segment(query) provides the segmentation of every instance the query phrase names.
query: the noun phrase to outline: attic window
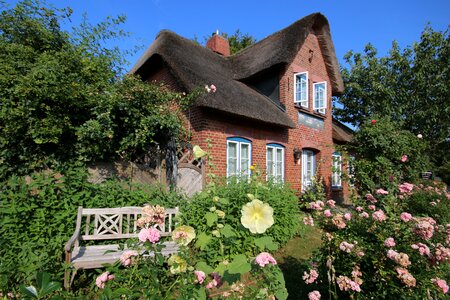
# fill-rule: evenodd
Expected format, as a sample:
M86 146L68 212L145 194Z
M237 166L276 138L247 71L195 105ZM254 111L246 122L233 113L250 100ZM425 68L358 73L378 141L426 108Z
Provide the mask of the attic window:
M314 111L316 111L320 113L325 114L326 108L326 96L327 98L326 82L320 82L318 83L314 83L313 86L314 93L313 94L313 107Z
M247 81L247 84L260 93L268 98L279 107L281 106L280 100L279 89L279 75L278 71L272 71L257 75L257 76Z
M298 73L294 75L295 77L295 95L294 102L300 104L303 108L308 108L308 75L307 71L302 73Z

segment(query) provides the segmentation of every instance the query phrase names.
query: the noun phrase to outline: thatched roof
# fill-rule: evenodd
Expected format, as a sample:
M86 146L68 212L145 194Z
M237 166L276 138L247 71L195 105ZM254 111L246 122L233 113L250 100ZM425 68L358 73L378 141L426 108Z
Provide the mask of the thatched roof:
M215 109L250 119L288 128L295 128L295 124L284 111L267 97L257 92L242 82L259 72L291 63L309 33L313 32L317 35L320 44L331 81L333 94L342 93L343 85L330 34L328 22L323 15L317 13L308 16L298 21L286 28L271 35L257 43L229 57L222 56L168 30L161 31L152 44L134 66L130 72L146 77L154 66L162 63L168 67L169 71L182 87L189 91L207 84L214 84L217 88L217 92L209 94L197 100L196 105Z
M348 127L340 122L334 119L333 118L332 125L332 137L335 142L340 143L347 143L351 141L353 136L353 130Z

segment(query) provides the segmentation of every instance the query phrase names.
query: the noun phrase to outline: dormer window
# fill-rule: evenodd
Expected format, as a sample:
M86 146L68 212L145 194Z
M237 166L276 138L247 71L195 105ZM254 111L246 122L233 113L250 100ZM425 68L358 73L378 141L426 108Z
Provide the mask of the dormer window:
M313 96L313 107L314 111L324 114L325 114L326 110L326 96L327 98L326 82L321 82L317 83L313 83L313 90L314 91Z
M308 108L308 73L306 72L302 72L304 73L299 73L295 74L295 95L294 102L305 108Z

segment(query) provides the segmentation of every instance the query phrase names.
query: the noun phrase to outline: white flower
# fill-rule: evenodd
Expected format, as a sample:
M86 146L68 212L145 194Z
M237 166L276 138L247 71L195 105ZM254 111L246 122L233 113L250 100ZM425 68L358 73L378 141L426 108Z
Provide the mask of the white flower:
M241 214L242 212L241 222L244 227L250 230L251 233L263 233L274 224L273 214L273 210L268 204L261 201L257 199L254 200L246 204L242 207Z

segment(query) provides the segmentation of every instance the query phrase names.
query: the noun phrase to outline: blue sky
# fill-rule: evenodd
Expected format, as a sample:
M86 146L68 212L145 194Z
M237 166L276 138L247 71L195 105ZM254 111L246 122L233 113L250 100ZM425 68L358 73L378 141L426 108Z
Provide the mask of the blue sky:
M237 29L254 36L259 40L287 26L310 13L321 12L328 18L338 60L342 65L344 54L350 50L362 52L366 43L371 42L379 51L381 55L385 55L391 46L393 40L397 40L402 48L419 40L420 34L428 21L435 30L446 30L450 23L450 0L408 1L363 1L349 0L333 1L329 0L317 1L308 0L266 1L203 1L133 0L46 0L58 7L70 6L74 11L72 21L76 24L85 11L90 21L95 23L109 16L126 15L127 20L123 28L133 34L131 38L117 42L124 48L131 48L137 44L144 47L133 56L127 57L133 65L150 44L161 29L168 29L188 38L198 37L200 41L217 29L223 32L233 33ZM13 4L18 1L6 0L7 3Z

